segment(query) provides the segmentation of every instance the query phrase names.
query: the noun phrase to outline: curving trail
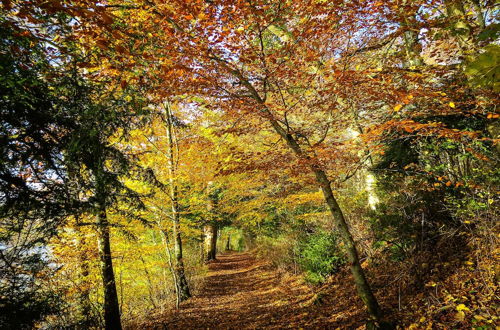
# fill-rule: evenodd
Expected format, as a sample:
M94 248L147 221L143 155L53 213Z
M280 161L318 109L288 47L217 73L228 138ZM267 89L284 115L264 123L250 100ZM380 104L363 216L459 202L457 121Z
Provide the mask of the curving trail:
M350 329L362 326L366 316L362 308L357 303L356 295L353 288L349 285L333 293L328 293L319 301L307 286L296 276L281 277L268 263L257 259L250 253L232 253L219 255L217 260L209 264L209 272L199 294L182 304L180 310L163 316L161 321L156 320L142 328L157 329L248 329L307 328Z

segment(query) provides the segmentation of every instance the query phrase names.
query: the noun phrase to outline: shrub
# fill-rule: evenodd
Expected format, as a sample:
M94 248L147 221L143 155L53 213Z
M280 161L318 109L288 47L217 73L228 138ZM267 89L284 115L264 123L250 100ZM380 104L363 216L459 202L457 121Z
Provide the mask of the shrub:
M338 238L333 232L319 231L309 235L299 244L299 264L301 268L305 273L305 278L309 283L318 284L323 283L329 275L334 274L345 261L345 256L339 245Z

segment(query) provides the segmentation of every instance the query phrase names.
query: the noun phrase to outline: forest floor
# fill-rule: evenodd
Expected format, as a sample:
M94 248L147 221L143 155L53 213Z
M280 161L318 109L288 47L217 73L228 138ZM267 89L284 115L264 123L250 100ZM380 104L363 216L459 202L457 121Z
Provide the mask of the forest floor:
M209 271L198 295L181 304L180 309L162 317L160 322L156 320L144 325L144 328L164 329L209 329L306 328L351 329L363 326L367 317L353 287L345 277L342 279L347 282L331 285L329 292L319 295L312 292L311 288L304 284L300 277L291 275L283 275L275 270L268 262L257 259L250 253L226 253L218 256L216 261L209 263ZM341 284L341 289L337 290Z

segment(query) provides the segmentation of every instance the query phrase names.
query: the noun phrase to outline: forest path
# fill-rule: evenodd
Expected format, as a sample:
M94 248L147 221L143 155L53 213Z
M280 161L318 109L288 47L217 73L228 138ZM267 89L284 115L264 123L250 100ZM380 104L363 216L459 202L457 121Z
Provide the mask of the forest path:
M354 291L349 290L349 285L341 290L336 290L333 299L328 299L328 293L321 300L321 304L314 303L314 295L311 291L298 277L290 276L280 276L267 262L256 259L251 253L230 253L219 255L216 261L209 263L209 272L198 295L183 303L178 311L164 317L159 328L157 322L153 328L182 329L221 329L300 328L355 328L363 324L364 313L362 308L357 305Z

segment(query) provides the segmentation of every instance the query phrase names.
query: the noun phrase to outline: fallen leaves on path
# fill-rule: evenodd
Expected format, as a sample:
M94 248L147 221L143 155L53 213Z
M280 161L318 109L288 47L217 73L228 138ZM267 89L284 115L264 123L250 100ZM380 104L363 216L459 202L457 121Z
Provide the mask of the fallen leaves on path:
M180 309L154 318L141 327L151 329L207 329L304 328L355 328L363 326L366 315L363 308L359 305L353 286L320 298L298 277L288 275L282 276L266 261L259 260L249 253L232 253L218 256L218 259L209 265L210 270L199 295L181 304Z

